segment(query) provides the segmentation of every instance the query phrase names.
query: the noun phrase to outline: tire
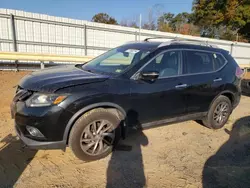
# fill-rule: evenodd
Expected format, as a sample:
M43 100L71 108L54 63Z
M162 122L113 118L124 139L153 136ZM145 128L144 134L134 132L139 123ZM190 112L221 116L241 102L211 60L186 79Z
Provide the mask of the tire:
M99 109L94 109L82 115L74 124L71 130L69 137L69 145L75 156L80 159L86 161L92 161L97 160L103 158L107 156L112 152L114 147L118 142L121 136L121 128L120 123L121 121L117 115L108 109L98 108ZM106 130L104 129L109 129L105 132L102 132ZM104 150L101 152L101 148Z
M215 100L210 107L210 108L207 115L202 121L203 124L207 127L213 129L219 129L223 127L227 122L232 111L232 105L230 99L227 97L222 95L215 99ZM228 106L224 108L228 110L226 110L222 112L219 110L217 110L224 106L222 105L224 105ZM218 114L222 114L222 119L220 122L220 118L217 116L221 116Z

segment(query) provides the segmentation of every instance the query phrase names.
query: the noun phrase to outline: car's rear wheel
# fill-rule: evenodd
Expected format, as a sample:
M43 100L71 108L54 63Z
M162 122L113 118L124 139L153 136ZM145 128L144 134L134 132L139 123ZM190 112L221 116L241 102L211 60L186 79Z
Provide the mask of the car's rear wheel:
M215 99L215 100L211 106L206 117L202 120L203 124L207 127L213 129L219 129L223 127L227 122L232 111L232 105L230 99L227 97L222 95Z
M112 152L113 148L119 140L121 135L120 120L118 116L107 109L99 108L90 111L81 116L74 124L70 133L69 140L69 145L75 156L82 160L87 161L97 160L107 156Z

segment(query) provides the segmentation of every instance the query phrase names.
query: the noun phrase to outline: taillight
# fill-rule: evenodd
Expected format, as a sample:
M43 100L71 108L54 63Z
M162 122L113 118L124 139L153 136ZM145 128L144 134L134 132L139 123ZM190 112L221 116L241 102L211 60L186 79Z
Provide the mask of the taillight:
M235 74L238 78L242 78L244 74L244 71L239 67L237 67L236 70Z

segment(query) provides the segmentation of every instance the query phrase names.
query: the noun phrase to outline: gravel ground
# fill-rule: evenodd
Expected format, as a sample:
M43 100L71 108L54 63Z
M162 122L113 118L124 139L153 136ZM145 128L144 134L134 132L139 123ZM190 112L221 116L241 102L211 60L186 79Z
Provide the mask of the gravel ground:
M184 187L188 188L205 187L250 187L250 97L243 96L240 104L234 112L225 128L218 130L211 130L204 127L193 121L178 123L151 129L140 132L136 132L121 143L131 148L127 151L115 151L110 156L98 161L86 163L79 160L75 157L69 149L65 152L58 150L43 150L37 151L26 148L22 148L22 144L15 135L13 127L13 120L11 120L9 106L15 91L15 87L18 82L28 72L0 72L0 102L1 106L0 111L0 187L18 187L22 188L33 187L126 187L132 188L137 187L169 188Z

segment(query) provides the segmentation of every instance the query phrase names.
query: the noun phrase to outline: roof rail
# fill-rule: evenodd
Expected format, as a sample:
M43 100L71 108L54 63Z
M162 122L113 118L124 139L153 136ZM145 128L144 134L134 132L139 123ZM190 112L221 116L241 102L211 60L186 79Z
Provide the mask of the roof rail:
M174 39L172 38L159 37L150 37L152 38L148 38L144 39L145 42L149 42L149 40L154 39Z
M157 37L153 37L155 38L148 38L144 39L144 41L149 42L149 40L154 39L170 39L170 41L165 42L161 45L159 46L171 45L173 43L185 43L185 42L189 44L191 43L193 44L197 44L211 47L216 48L218 48L218 46L209 44L209 41L194 39L189 39L176 37L171 39L172 38Z
M204 41L206 40L191 39L181 38L176 37L172 42L181 42L185 43L185 42L189 43L198 44L211 47L218 48L218 46L209 44L209 41L208 40Z

